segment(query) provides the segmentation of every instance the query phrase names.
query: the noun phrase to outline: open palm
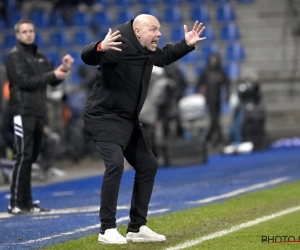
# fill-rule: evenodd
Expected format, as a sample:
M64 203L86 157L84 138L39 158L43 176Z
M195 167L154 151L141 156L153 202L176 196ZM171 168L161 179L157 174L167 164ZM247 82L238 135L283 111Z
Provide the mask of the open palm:
M205 29L205 25L204 27L202 23L197 23L199 22L197 20L194 24L193 29L190 31L189 32L186 25L184 25L185 39L188 46L193 46L200 41L204 40L207 38L205 37L200 37L204 31Z

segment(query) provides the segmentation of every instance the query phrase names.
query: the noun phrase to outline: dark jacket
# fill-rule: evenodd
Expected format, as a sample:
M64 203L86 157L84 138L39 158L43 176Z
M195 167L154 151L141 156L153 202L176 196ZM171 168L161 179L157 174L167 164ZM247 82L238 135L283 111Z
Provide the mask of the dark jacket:
M97 141L108 141L117 143L125 148L135 125L139 126L138 118L146 97L152 71L153 65L163 67L177 60L194 49L187 46L185 40L172 45L166 45L163 49L157 48L156 52L151 52L141 45L137 39L133 31L132 25L133 19L119 27L121 35L120 41L122 41L121 52L112 50L97 53L96 48L99 42L92 43L85 47L80 58L88 65L101 65L98 69L98 75L85 107L85 124L88 138Z
M216 105L220 105L221 103L221 92L223 86L225 88L226 100L228 100L229 96L229 87L230 83L225 71L222 68L220 56L217 54L211 54L208 60L207 66L205 68L202 72L196 84L197 88L205 95L207 104L215 106ZM216 58L215 64L214 64L209 60L212 58Z
M18 42L8 55L6 65L7 76L10 83L10 98L9 102L12 115L20 115L40 117L45 117L46 111L46 87L48 83L54 86L60 83L61 81L56 80L52 65L43 54L39 53L35 44L28 45Z

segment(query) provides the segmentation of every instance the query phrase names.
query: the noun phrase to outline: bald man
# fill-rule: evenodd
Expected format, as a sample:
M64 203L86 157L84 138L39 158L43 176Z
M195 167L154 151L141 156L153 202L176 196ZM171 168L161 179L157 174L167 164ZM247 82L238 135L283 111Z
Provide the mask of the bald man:
M205 39L200 37L204 30L204 26L196 21L190 32L184 24L185 37L173 45L167 45L162 49L158 47L158 42L161 36L160 24L157 18L151 15L142 14L122 25L114 33L110 28L104 40L91 43L84 48L81 55L82 61L89 65L98 65L98 75L86 104L84 118L87 138L93 140L105 164L105 169L101 189L100 204L100 218L101 226L98 241L105 244L125 244L129 241L134 242L160 242L166 240L165 236L156 233L146 226L148 209L158 165L156 159L151 150L151 142L142 125L139 121L139 115L145 101L153 66L163 67L179 59L188 53L194 50L194 46L200 41ZM124 156L135 171L135 175L129 216L130 220L128 226L126 238L117 231L116 218L118 194L124 167Z

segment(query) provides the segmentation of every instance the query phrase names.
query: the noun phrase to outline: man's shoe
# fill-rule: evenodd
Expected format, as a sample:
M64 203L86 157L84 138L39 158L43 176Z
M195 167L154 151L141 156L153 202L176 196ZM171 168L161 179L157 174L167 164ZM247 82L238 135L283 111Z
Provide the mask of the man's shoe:
M113 229L106 229L104 233L105 234L99 233L98 239L98 242L102 244L126 244L127 242L127 240L118 232L116 228L111 228Z
M126 238L128 242L161 242L166 240L166 237L163 235L158 234L153 231L149 228L146 226L144 225L140 227L139 232L129 232L126 234Z
M29 207L28 208L29 213L33 214L37 214L51 211L48 209L39 207L37 204L33 204Z
M8 213L16 215L26 214L30 213L29 212L27 209L16 206L10 207L12 206L8 206Z

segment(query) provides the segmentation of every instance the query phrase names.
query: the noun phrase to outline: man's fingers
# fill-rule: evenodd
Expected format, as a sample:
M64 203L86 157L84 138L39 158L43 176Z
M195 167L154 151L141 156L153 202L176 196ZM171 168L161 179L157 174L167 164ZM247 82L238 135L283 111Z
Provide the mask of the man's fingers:
M187 33L188 33L188 30L186 25L184 25L184 32Z
M197 26L196 31L198 34L203 26L203 24L201 23Z
M196 32L198 25L198 20L194 23L193 30L195 30Z
M112 33L112 31L110 27L109 30L106 36L110 36Z
M204 32L205 28L205 26L203 26L198 33L199 36Z
M112 35L111 38L113 41L114 41L121 37L120 33L119 35L113 37Z
M122 49L115 47L111 47L112 50L121 51L122 51Z

